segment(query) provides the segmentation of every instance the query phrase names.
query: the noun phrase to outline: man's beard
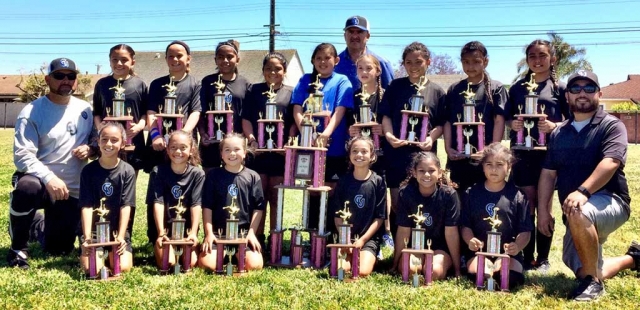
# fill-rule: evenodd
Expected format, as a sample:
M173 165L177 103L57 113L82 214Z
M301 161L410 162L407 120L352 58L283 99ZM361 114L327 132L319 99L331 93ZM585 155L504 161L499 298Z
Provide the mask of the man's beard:
M590 113L597 110L599 106L599 99L593 98L595 99L589 99L589 103L585 105L580 105L579 107L576 103L577 99L574 99L573 102L570 102L570 107L572 112L583 113Z
M73 87L69 85L59 85L57 89L50 87L50 92L56 94L60 96L71 96L74 92Z

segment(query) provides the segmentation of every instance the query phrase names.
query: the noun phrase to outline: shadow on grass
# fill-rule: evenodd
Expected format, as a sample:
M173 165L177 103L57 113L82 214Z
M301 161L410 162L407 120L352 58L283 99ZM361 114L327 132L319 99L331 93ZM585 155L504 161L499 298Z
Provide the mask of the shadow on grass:
M561 273L557 273L549 275L545 275L533 273L528 273L526 279L525 286L537 286L541 288L541 290L537 297L551 297L561 299L566 299L574 288L577 286L576 281L574 277L569 277L566 275Z

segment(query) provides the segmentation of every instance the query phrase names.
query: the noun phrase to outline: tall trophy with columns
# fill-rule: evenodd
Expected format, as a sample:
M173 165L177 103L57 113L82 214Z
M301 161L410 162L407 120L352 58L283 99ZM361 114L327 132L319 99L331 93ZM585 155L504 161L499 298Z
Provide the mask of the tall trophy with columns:
M516 143L511 149L524 150L546 150L546 133L539 131L538 134L537 139L531 135L531 129L537 127L537 121L546 121L547 117L545 113L545 104L538 104L539 97L536 92L538 85L535 81L535 73L531 73L530 80L523 83L529 93L525 96L524 108L522 104L518 104L518 114L514 115L517 120L523 122L523 128L517 131Z
M475 106L476 108L475 98L476 94L471 89L471 84L468 84L467 90L460 93L465 99L465 102L463 106L463 113L457 115L458 121L453 123L453 125L456 129L456 135L457 151L470 158L478 159L481 157L480 152L482 152L485 146L485 124L483 121L483 113L476 113ZM477 141L476 146L472 144L471 137L477 134Z

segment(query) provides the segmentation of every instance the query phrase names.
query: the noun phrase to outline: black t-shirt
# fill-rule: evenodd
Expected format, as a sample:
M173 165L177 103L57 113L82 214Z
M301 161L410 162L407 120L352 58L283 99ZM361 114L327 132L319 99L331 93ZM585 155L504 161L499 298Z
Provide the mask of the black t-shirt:
M498 115L505 116L504 108L507 101L507 91L499 81L491 80L491 95L493 100L493 104L489 103L484 82L471 86L471 90L475 93L475 104L476 122L478 119L478 114L482 112L483 118L482 120L485 124L485 145L489 145L493 141L494 117ZM447 120L452 126L452 132L451 147L455 150L457 147L456 130L452 123L458 122L458 113L463 119L463 107L466 99L460 93L467 90L468 84L468 80L465 79L455 84L451 85L447 92L446 101L448 113ZM470 138L470 143L476 147L478 144L478 131L476 125L473 129L473 134ZM462 138L466 141L466 137Z
M226 229L225 225L226 221L229 217L227 210L223 210L224 207L231 205L232 197L235 194L239 211L236 215L240 226L247 227L251 224L251 219L254 211L265 210L265 202L260 178L257 172L245 167L238 173L232 173L223 168L214 168L207 174L204 188L203 203L203 208L207 208L212 210L212 221L216 229Z
M120 214L120 209L127 206L135 209L135 191L136 179L135 172L132 166L124 161L120 161L118 165L112 169L106 169L101 166L98 160L90 163L84 167L81 173L79 204L82 208L99 208L101 198L106 198L104 205L110 211L107 220L110 221L110 228L112 232L119 230ZM92 225L98 220L98 216L94 213ZM128 229L130 233L133 216L129 220Z
M242 126L241 117L246 95L251 85L247 79L241 75L237 74L235 79L231 81L222 80L225 84L225 88L223 92L225 95L225 104L230 103L234 112L233 117L233 132L242 133ZM202 78L202 87L200 91L200 95L202 103L203 111L209 111L209 104L214 105L214 95L219 92L212 83L217 82L219 73L215 73ZM201 117L201 121L207 121L205 112ZM226 126L225 122L222 126Z
M200 168L188 165L186 171L182 174L176 174L171 168L170 164L162 164L154 167L149 177L149 195L147 198L147 204L160 204L164 206L165 213L164 218L166 224L170 223L171 219L175 218L176 209L168 209L177 206L179 198L183 195L182 206L187 209L182 216L186 221L186 227L191 227L191 209L192 207L201 205L202 189L204 183L205 175L204 171Z
M245 119L252 123L254 136L257 138L258 134L258 121L260 118L260 111L262 114L262 118L266 118L266 106L267 98L263 93L269 91L269 85L266 83L260 83L251 86L249 91L246 95L242 113L242 119ZM290 126L294 123L293 118L293 105L289 105L291 98L293 88L289 86L283 85L277 90L275 90L276 94L275 100L277 112L275 117L279 117L277 113L283 113L284 127L284 134L283 141L286 143L288 136ZM265 131L265 142L268 136ZM277 132L273 133L274 140Z
M123 81L121 85L125 90L125 109L124 113L128 116L127 108L131 108L131 115L135 123L139 122L141 118L145 117L148 106L148 88L142 79L136 76L133 76ZM100 116L103 120L106 116L106 107L111 108L110 115L113 116L114 114L113 106L114 92L111 88L116 86L118 81L112 76L108 76L100 79L95 85L93 97L93 116ZM132 142L136 147L140 147L144 146L144 135L141 133L132 138Z
M402 115L401 110L404 110L405 104L409 104L411 96L416 95L416 89L410 81L408 77L394 79L386 90L382 100L378 109L378 113L380 121L382 116L386 116L391 119L394 137L400 138L400 132L402 121ZM429 123L428 130L430 131L435 127L444 125L446 112L445 99L445 93L443 89L435 83L428 81L421 93L424 98L424 104L428 106L429 116ZM389 147L384 150L386 155L395 154L405 154L421 151L417 146L408 145L395 149ZM416 132L422 125L422 118L419 118L419 122L416 126ZM437 153L437 143L434 142L432 152ZM411 125L407 125L407 132L409 132Z
M566 89L566 84L561 81L554 92L554 84L550 78L539 84L536 93L538 96L538 106L545 104L544 114L547 114L547 119L553 122L560 122L565 119L568 119L571 115L570 108L567 103L565 95ZM523 83L527 82L529 79L521 79L512 85L509 91L509 96L505 108L505 120L510 121L514 119L514 115L521 113L518 108L518 104L522 106L522 112L524 113L526 97L528 95L528 91ZM510 135L511 145L515 145L517 138L517 131L510 130ZM538 132L537 125L531 129L531 135L537 140L539 133ZM525 133L526 136L526 128Z
M631 201L626 178L623 170L626 162L627 150L627 132L623 123L617 118L603 111L597 111L589 123L579 132L572 126L573 118L566 120L551 133L549 140L547 152L543 168L557 171L557 182L558 194L561 204L568 195L579 187L593 172L601 160L605 158L612 158L620 161L620 165L611 178L602 189L619 196L628 206Z
M502 221L501 225L496 230L501 233L501 244L514 242L517 235L523 232L531 232L534 228L531 218L529 215L528 201L523 193L512 183L508 182L502 190L498 192L491 192L486 189L484 183L477 183L468 189L463 200L461 215L461 226L466 227L471 229L475 237L485 244L484 250L486 251L487 237L487 232L491 230L491 225L485 218L493 216L494 208L498 207L498 219Z
M173 82L177 88L176 93L176 106L182 106L182 114L184 114L184 120L183 124L186 124L186 121L192 112L202 112L200 97L200 89L201 87L197 80L191 75L187 74L182 80ZM151 82L149 89L149 102L148 109L157 113L161 113L157 110L161 104L164 110L165 98L167 94L167 89L162 86L170 83L170 77L168 74L167 76L161 77ZM175 130L176 128L177 122L173 120L171 130ZM196 138L196 129L192 132ZM176 107L176 113L178 112ZM155 126L157 124L151 124Z
M344 201L349 201L349 210L352 214L348 221L348 223L353 225L351 229L352 236L359 235L360 237L364 235L372 224L375 219L386 219L386 186L382 178L372 171L370 177L365 180L358 180L354 178L353 173L348 173L341 177L336 187L335 192L330 201L330 212L337 218L341 217L334 212L344 209Z
M396 222L398 226L414 228L416 223L408 216L417 213L418 205L423 204L422 213L426 218L426 221L422 224L421 228L425 229L425 238L432 239L432 247L436 249L441 249L446 248L445 227L458 226L460 214L460 202L457 194L454 188L446 185L438 185L435 192L428 197L424 197L419 190L419 185L413 177L406 186L401 188L399 192L399 199L396 214Z

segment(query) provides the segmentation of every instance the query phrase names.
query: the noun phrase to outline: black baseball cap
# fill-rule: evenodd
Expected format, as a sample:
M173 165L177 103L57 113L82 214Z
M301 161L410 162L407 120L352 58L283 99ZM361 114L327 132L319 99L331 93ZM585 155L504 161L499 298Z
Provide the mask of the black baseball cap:
M342 30L346 31L348 28L355 27L365 31L369 31L369 24L366 18L361 16L353 16L349 18L348 18L345 24L345 28Z
M75 62L70 59L66 58L58 58L51 61L51 62L48 69L49 69L49 74L61 70L68 70L73 71L77 73L79 73L79 71L76 66Z
M590 71L586 70L580 70L570 76L567 83L567 87L571 87L573 83L579 80L584 80L589 81L593 83L599 88L600 88L597 75L594 73Z

